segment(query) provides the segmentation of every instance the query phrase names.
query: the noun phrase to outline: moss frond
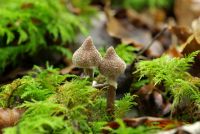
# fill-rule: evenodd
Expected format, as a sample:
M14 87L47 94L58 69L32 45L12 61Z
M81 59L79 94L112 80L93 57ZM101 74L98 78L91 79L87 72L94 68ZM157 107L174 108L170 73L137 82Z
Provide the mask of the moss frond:
M127 112L134 106L138 104L133 100L138 96L134 95L130 95L130 93L127 94L121 99L117 101L116 101L115 116L116 118L120 118L124 117Z
M70 57L72 55L69 49L66 48L62 45L73 42L77 34L80 32L85 35L87 34L86 26L91 19L87 19L92 15L91 13L89 17L83 14L76 15L71 12L65 5L61 0L42 0L44 1L36 0L3 0L0 5L1 10L0 14L1 18L0 25L0 50L1 54L0 63L0 72L1 74L8 65L13 65L20 64L18 59L23 57L21 55L27 55L31 57L36 56L38 52L46 50L53 50L58 53ZM78 6L81 10L87 11L87 9L90 9L90 0L86 3ZM95 10L91 10L91 12L95 13Z
M65 84L59 87L56 94L57 98L56 99L58 103L60 103L64 104L68 107L73 107L80 104L85 104L90 103L91 100L93 96L93 94L97 93L98 91L90 86L89 87L90 82L86 80L82 79L83 80L73 80L70 82L65 82Z
M67 124L64 119L64 116L59 116L60 113L65 113L67 112L65 107L59 104L55 104L50 102L41 101L43 102L38 101L40 102L28 102L24 103L21 107L28 109L25 112L17 125L17 126L10 128L5 129L4 132L6 134L15 134L18 132L22 134L29 133L29 134L42 133L55 133L59 130L60 131L61 130L64 132L69 132L69 130Z
M200 51L196 51L183 58L171 58L167 56L163 56L160 58L155 59L151 61L141 61L137 66L137 72L139 72L141 77L147 76L151 82L155 83L155 85L160 83L163 82L166 89L166 91L170 91L173 97L172 110L173 111L178 107L190 106L190 104L197 106L196 110L200 110L199 104L200 96L199 86L200 82L199 78L196 78L187 73L188 70L194 61L194 57L198 55Z
M90 133L101 132L101 129L105 123L109 118L106 113L106 101L104 91L101 91L92 87L90 82L86 79L82 79L76 76L76 77L69 75L60 75L58 70L53 68L52 66L47 65L47 69L43 69L39 67L35 66L32 72L20 79L15 80L11 83L1 87L0 94L1 99L0 101L1 106L6 107L12 107L17 106L26 110L19 122L13 127L3 129L5 134L16 134L19 132L23 134L27 133L31 134L40 133L59 133L63 134L68 133ZM128 94L122 99L116 101L116 109L122 118L134 103L134 97ZM65 81L67 77L73 78L69 81Z
M29 101L36 100L41 101L46 99L54 93L56 92L57 88L57 86L63 82L67 76L65 75L60 75L57 69L53 69L52 67L48 67L48 69L44 70L36 66L34 68L35 71L34 71L27 76L25 76L20 79L18 79L14 81L10 84L5 85L1 87L0 98L0 103L1 107L13 107L19 105L25 101Z
M194 62L194 58L200 51L195 51L197 52L194 52L184 58L170 58L169 56L165 55L160 58L155 59L151 61L142 61L137 64L137 72L139 72L141 77L147 76L148 78L156 84L163 82L166 84L170 85L177 79L185 79L183 78L187 75L186 72L192 64L190 64Z

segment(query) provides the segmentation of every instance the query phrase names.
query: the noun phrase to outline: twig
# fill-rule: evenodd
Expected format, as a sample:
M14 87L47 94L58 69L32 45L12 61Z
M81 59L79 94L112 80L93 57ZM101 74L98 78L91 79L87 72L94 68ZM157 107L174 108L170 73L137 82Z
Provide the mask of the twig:
M137 54L138 56L141 55L152 46L155 40L165 32L168 28L166 25L161 31L157 34L156 35L147 46L143 49Z
M92 85L92 87L100 89L108 86L108 84L106 83L102 84L98 84Z

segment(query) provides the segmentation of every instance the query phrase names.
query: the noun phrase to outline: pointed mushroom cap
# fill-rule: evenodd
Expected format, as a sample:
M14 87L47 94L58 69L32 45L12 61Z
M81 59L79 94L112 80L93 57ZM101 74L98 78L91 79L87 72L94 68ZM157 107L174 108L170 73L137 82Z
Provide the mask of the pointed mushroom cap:
M193 21L192 23L192 27L194 35L195 38L198 43L200 43L200 16L199 18Z
M87 37L83 43L80 47L80 48L75 51L73 55L72 60L73 64L77 67L86 68L90 68L97 67L99 64L101 60L101 56L100 54L94 45L92 39L90 35L89 37Z
M126 66L125 62L117 55L113 47L109 47L106 52L105 56L101 62L99 66L99 70L101 74L109 78L109 79L116 80L118 76L124 73Z

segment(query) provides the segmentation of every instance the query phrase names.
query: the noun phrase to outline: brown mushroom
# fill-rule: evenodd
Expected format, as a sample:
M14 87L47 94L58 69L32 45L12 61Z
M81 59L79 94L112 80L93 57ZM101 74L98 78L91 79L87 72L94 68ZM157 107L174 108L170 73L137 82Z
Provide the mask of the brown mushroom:
M99 70L101 74L107 77L107 81L109 85L108 91L107 94L107 111L108 115L112 117L113 120L114 116L114 104L116 93L117 84L117 80L118 76L124 73L126 66L125 62L117 55L113 47L109 47L106 52L105 56L101 62L99 66Z
M90 35L89 37L87 37L83 43L80 47L80 48L75 51L73 55L72 60L73 64L77 67L83 68L84 70L84 75L86 76L90 76L88 77L93 78L93 69L94 67L98 67L99 64L101 60L101 56L100 54L94 45L92 39Z

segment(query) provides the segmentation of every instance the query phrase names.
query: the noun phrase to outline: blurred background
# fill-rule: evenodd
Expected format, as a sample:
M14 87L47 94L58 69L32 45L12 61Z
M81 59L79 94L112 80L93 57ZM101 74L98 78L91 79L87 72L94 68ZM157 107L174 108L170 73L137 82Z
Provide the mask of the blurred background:
M191 30L192 21L200 15L200 0L83 0L1 0L0 5L0 83L6 83L14 79L22 76L33 67L33 65L45 66L47 62L64 70L60 73L80 73L72 67L71 58L74 51L81 45L83 41L88 35L92 36L95 46L100 50L102 54L105 53L106 48L112 45L116 48L117 53L124 59L127 64L131 64L135 57L134 52L140 51L146 47L153 41L152 45L145 51L144 56L151 58L160 57L163 53L168 52L174 55L180 55L178 47L191 35L192 29ZM154 39L155 36L167 28L167 30L158 38Z

